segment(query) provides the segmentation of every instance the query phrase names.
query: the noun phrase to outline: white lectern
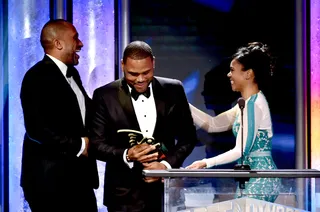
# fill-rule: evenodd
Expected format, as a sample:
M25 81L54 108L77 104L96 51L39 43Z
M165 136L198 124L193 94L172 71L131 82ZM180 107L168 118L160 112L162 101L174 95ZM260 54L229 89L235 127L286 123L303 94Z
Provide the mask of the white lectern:
M320 192L320 171L314 170L298 170L292 169L270 170L250 170L246 171L227 169L202 169L198 170L176 169L168 170L144 170L143 175L148 177L160 177L164 178L164 212L216 212L220 211L251 212L295 212L310 211L315 212L320 211L316 203L320 201L317 197L316 193ZM264 194L258 192L252 195L242 194L237 183L248 180L251 178L279 178L282 184L276 189L279 189L279 194L274 202L269 202L257 197ZM263 189L259 191L263 192Z

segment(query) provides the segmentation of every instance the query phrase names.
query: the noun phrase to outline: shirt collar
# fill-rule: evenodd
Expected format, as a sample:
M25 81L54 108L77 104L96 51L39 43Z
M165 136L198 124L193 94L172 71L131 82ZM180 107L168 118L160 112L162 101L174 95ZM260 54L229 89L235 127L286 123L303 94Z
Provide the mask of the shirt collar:
M58 67L64 76L66 77L67 69L67 65L62 62L54 57L48 54L46 54L49 58L53 60L53 61Z

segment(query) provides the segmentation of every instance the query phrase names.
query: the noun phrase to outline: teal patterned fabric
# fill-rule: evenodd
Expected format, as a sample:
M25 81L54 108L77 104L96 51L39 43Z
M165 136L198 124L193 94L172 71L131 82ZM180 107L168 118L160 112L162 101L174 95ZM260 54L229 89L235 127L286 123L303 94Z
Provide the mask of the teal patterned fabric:
M251 169L270 170L277 168L275 164L271 155L272 145L272 137L268 138L268 132L265 130L258 129L257 133L255 138L253 138L255 129L254 128L254 103L256 95L252 96L247 105L248 115L248 133L246 144L244 148L244 154L243 163L249 165ZM245 182L245 189L237 189L236 197L249 197L271 202L274 202L278 196L281 185L281 180L278 178L250 178L249 182ZM237 117L233 125L232 129L235 136L239 133L240 125L239 118ZM241 158L238 161L239 165L241 162Z

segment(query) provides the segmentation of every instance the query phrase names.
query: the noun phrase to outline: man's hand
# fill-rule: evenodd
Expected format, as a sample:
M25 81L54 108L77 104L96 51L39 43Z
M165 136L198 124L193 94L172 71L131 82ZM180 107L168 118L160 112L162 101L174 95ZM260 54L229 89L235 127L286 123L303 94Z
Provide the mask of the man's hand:
M144 167L144 170L166 170L167 168L164 164L154 161L156 162L147 163L143 163ZM157 181L161 179L160 177L145 177L144 180L146 183L151 183Z
M140 144L139 144L129 149L127 154L130 161L138 161L142 163L144 163L157 160L158 158L158 152L150 154L147 154L150 152L156 149L157 148L153 145L151 145L144 143Z
M89 145L89 141L88 137L83 137L85 141L85 148L83 152L82 151L82 155L86 156L87 158L88 156L88 151Z

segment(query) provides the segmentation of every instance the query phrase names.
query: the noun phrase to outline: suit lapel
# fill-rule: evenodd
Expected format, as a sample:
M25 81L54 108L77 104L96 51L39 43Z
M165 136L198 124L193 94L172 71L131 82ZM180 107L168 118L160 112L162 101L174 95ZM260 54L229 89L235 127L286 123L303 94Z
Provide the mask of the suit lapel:
M68 104L72 104L72 106L70 107L65 107L68 108L72 108L74 109L67 114L77 113L76 114L76 116L79 120L79 124L81 119L81 122L83 127L83 122L80 108L77 97L75 93L68 82L67 81L59 68L49 57L45 55L43 59L43 62L51 66L52 66L51 71L52 76L58 81L61 86L61 91L60 95L64 95L70 100ZM81 91L82 91L78 83L79 82L76 82L78 85Z
M128 121L128 127L129 125L131 129L140 131L139 123L138 122L136 116L131 99L128 86L123 77L120 81L118 96L120 104L123 109Z
M156 78L154 78L152 83L152 87L155 103L156 107L157 115L156 123L153 135L153 137L158 137L156 136L161 128L161 126L163 126L165 114L165 95L163 86L160 83Z

